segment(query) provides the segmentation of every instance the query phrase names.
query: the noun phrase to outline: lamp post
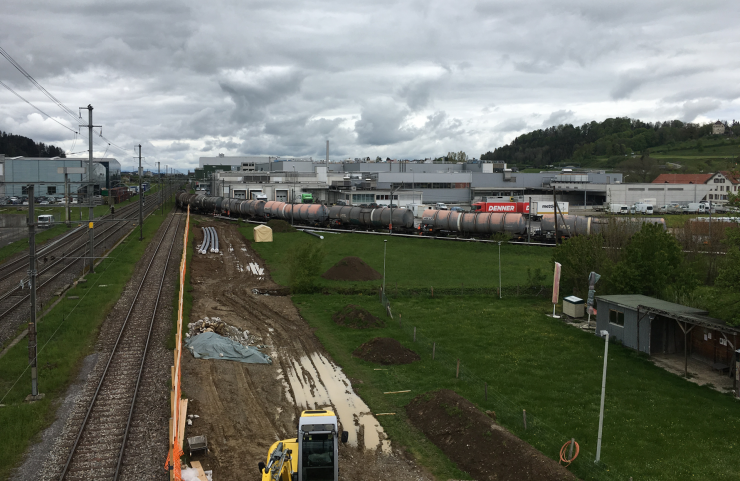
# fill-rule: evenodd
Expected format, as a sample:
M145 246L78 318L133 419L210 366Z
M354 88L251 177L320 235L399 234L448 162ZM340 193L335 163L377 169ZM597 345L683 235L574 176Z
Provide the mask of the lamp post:
M500 300L502 297L502 287L501 266L501 246L502 242L500 241L498 242L499 272L499 294Z
M296 175L295 166L292 166L293 172L293 186L291 200L291 225L295 224L294 223L294 219L295 197L295 187Z
M601 394L600 412L597 443L597 448L595 462L597 464L600 460L603 425L605 394L605 388L607 369L607 363L609 340L609 333L606 329L599 332L605 339L605 348L603 372Z
M386 275L386 263L387 243L387 239L385 239L384 242L384 256L383 277L383 286L382 290L384 297L385 295Z

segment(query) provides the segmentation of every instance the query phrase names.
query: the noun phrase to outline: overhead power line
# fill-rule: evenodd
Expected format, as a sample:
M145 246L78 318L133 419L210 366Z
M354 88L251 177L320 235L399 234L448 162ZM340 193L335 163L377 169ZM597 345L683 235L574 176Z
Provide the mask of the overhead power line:
M78 132L63 124L27 100L6 84L0 80L0 84L12 93L32 107L46 117L52 120L61 126L70 131L78 135Z
M78 116L75 113L75 112L67 107L60 101L42 86L19 64L0 46L0 54L4 57L20 72L35 86L66 113L76 120Z

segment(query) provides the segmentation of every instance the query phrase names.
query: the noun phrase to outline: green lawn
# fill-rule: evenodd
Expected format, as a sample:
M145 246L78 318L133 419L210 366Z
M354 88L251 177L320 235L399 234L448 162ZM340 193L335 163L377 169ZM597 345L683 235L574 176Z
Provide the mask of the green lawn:
M324 241L301 232L289 233L275 233L273 243L252 243L253 247L268 264L273 280L283 285L287 284L288 272L284 264L285 255L295 244L308 242L323 247L326 255L322 268L322 273L346 256L358 256L382 275L384 243L387 239L386 272L388 289L417 288L421 289L440 288L480 288L495 289L498 285L498 245L494 244L375 235L355 234L324 234ZM544 283L552 285L551 249L547 248L503 244L501 248L502 286L526 285L527 281L527 266L534 270L539 267L546 276ZM329 287L379 287L382 281L348 282L320 279L321 285ZM245 238L253 240L253 224L240 224L240 229Z
M740 464L736 434L739 428L738 403L732 397L685 381L651 364L645 357L614 343L610 346L601 470L594 465L603 361L604 340L547 317L551 303L530 299L495 299L479 297L392 300L395 319L381 329L356 330L335 325L330 316L348 303L357 304L382 317L382 309L377 299L366 296L305 295L294 297L296 305L334 359L355 382L354 386L374 412L394 412L398 415L378 418L394 442L405 446L440 479L459 478L454 469L421 434L407 424L404 407L415 395L438 388L452 388L482 408L495 411L499 422L555 460L561 445L573 436L580 445L580 455L570 469L582 479L663 480L692 479L736 480ZM390 367L387 371L374 371L377 366L351 357L351 352L364 342L378 336L395 338L422 356L422 360L410 365ZM411 389L411 393L389 396L382 392ZM455 380L456 359L461 361L461 379ZM527 410L528 430L523 430L522 409ZM431 360L432 342L436 342L436 361ZM484 382L489 383L488 402L484 397ZM412 340L412 327L417 327L417 343ZM398 326L402 314L403 327Z
M96 273L87 276L87 281L68 291L65 300L61 302L46 316L38 321L38 368L39 390L47 396L43 400L32 404L23 403L23 399L30 393L30 371L26 370L28 359L27 341L21 341L0 359L0 404L5 404L0 410L0 436L3 454L0 458L0 479L6 479L13 467L19 463L24 452L35 437L54 420L56 404L76 375L82 359L92 351L101 324L110 310L118 300L138 261L166 216L155 214L148 218L144 226L145 242L140 242L137 235L131 235L96 268ZM75 295L80 299L69 299Z

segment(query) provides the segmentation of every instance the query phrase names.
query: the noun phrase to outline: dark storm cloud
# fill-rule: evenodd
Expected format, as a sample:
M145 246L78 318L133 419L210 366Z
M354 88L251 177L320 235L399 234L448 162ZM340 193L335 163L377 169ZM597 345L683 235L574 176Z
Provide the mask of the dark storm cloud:
M195 166L201 152L323 156L327 138L332 142L332 157L427 157L463 150L473 157L509 141L524 130L563 123L639 114L644 121L674 118L703 122L717 117L738 118L737 62L732 50L740 35L735 24L740 12L738 2L610 1L562 0L423 2L417 0L364 2L321 0L273 2L179 1L6 0L0 22L0 44L50 91L73 109L90 103L95 106L95 123L104 125L105 135L126 149L141 142L161 163ZM0 91L0 129L72 148L73 134L38 114L8 92ZM78 122L65 116L2 58L0 79L74 130ZM101 140L96 140L95 151L107 148ZM85 147L80 139L74 150ZM116 152L122 158L132 152Z

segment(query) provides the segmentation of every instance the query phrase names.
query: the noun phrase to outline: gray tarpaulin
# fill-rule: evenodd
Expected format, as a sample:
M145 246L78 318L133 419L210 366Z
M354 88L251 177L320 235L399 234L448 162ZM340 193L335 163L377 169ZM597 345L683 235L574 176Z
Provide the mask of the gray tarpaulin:
M188 339L185 344L195 358L206 359L211 359L230 360L247 363L256 363L271 364L272 361L270 357L251 347L245 347L239 343L228 338L219 335L214 332L205 332Z

